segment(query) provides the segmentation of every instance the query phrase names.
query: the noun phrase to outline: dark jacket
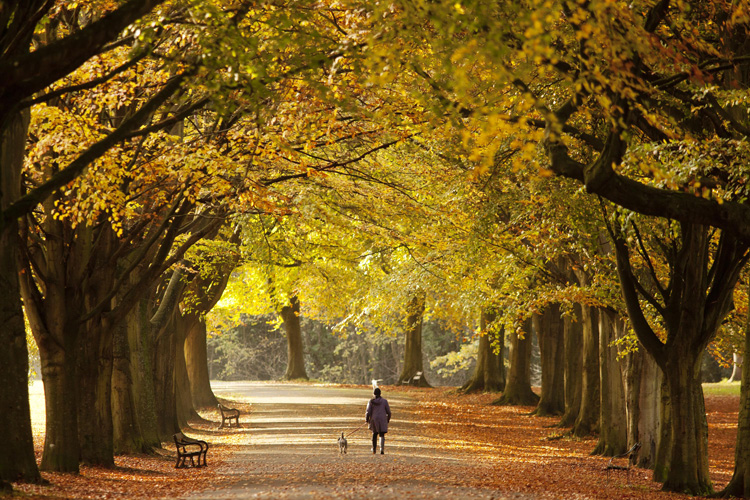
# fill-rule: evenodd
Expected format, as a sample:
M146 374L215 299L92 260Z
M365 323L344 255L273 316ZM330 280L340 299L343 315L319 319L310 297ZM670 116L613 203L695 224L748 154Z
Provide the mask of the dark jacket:
M369 422L369 428L372 432L385 433L388 431L388 423L391 417L391 413L388 401L384 398L377 396L368 402L366 413L366 421Z

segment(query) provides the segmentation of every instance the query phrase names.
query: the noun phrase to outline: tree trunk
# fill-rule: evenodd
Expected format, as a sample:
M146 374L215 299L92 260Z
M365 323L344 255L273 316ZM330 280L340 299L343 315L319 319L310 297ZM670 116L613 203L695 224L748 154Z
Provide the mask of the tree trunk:
M186 427L191 419L201 419L193 406L191 394L190 385L185 356L185 341L187 332L194 323L200 319L198 314L194 313L180 313L177 326L175 333L176 337L175 368L175 390L178 425L182 428Z
M115 329L113 343L112 401L113 439L114 454L135 453L143 453L148 451L144 446L137 423L135 404L133 398L133 386L130 348L128 342L128 323L126 320Z
M414 378L417 373L421 372L421 377L416 381L416 385L423 387L431 387L426 379L423 368L422 349L422 337L423 315L425 308L425 297L424 293L417 293L410 300L407 306L407 313L405 329L405 337L404 364L398 382L400 384L409 384L414 383Z
M189 380L192 399L193 404L195 408L215 408L218 402L212 390L208 373L207 354L207 332L205 322L199 317L189 325L184 349L186 366Z
M599 429L600 403L599 358L599 338L596 320L596 311L588 305L582 305L583 362L582 367L582 394L580 410L572 431L575 436L583 437L596 433Z
M575 321L568 315L564 316L565 360L565 411L558 426L563 427L570 427L574 425L580 411L582 394L582 346L583 342L582 313L580 304L575 304Z
M662 375L660 370L652 358L640 345L638 350L628 354L626 364L626 394L628 421L628 448L637 442L642 443L635 464L640 467L653 469L656 459L657 451L661 433L661 419L660 415Z
M508 377L503 395L491 404L495 405L510 405L529 406L537 404L539 397L531 388L530 376L532 336L532 322L529 318L524 325L525 332L522 337L517 330L511 334L510 363Z
M166 324L161 328L156 336L153 365L154 369L154 376L155 398L157 410L157 431L161 442L169 441L173 434L180 431L177 413L175 368L176 359L177 341L176 329L178 321L179 311L174 307Z
M539 343L542 373L541 396L533 414L539 416L561 415L565 408L564 352L564 338L563 323L560 313L559 304L550 304L541 315L535 314L532 319Z
M617 349L613 344L624 330L621 317L600 308L598 315L599 319L600 385L600 426L599 441L593 453L608 456L616 456L628 450L627 415L625 404L625 394L620 363L617 358Z
M199 275L193 281L197 293L200 299L197 305L198 309L195 314L190 316L190 321L187 327L184 351L193 408L216 408L218 402L211 388L208 367L207 344L207 330L204 316L211 311L224 293L232 272L239 260L240 253L238 251L235 258L231 258L213 274L209 278ZM240 239L240 231L236 230L228 242L239 245Z
M640 341L653 357L664 375L666 389L662 395L662 411L664 426L657 453L654 475L655 480L664 480L663 490L700 495L710 493L712 488L708 473L707 448L707 427L700 376L700 365L703 352L731 308L733 290L741 270L747 261L747 245L725 232L721 233L716 244L709 238L708 228L683 222L680 226L680 244L670 261L669 285L660 285L664 302L660 310L666 331L666 342L662 341L650 326L641 307L640 294L646 290L638 285L630 263L629 249L625 239L616 234L615 242L620 283L633 327Z
M173 272L168 282L158 309L150 320L155 340L153 365L155 396L157 412L157 431L161 442L170 440L173 434L180 431L177 414L175 367L177 344L177 330L180 316L179 301L185 286L183 279L184 273L178 266Z
M670 468L672 441L671 412L671 406L668 386L662 372L659 406L659 418L661 424L657 441L656 453L654 457L653 474L654 481L663 483L667 480Z
M743 366L743 355L739 354L735 352L733 355L733 370L731 375L728 380L730 382L734 382L742 380Z
M133 382L131 390L134 403L137 424L145 453L162 446L158 430L156 398L155 394L153 361L155 354L155 341L150 321L151 315L150 305L153 299L153 292L147 296L142 297L127 317L128 331L128 344L130 349L131 363L131 378Z
M103 324L101 328L91 326L82 330L78 337L78 368L77 372L79 444L82 462L93 465L114 466L112 402L111 398L112 376L112 331Z
M3 412L4 425L0 425L0 441L5 449L0 455L0 482L19 480L37 482L41 480L34 453L28 393L28 356L24 321L18 277L17 244L18 227L16 220L0 222L0 346L0 365L4 386L0 394L0 406ZM0 133L0 210L4 210L20 196L21 176L29 116L28 112L7 118L7 125Z
M711 492L712 488L708 473L708 432L703 395L700 378L700 365L702 353L683 352L683 357L670 356L665 371L665 378L669 392L671 431L671 450L668 473L663 488L668 491L688 491L694 494L706 494Z
M41 469L46 471L67 472L78 472L80 456L78 429L78 415L76 402L77 384L74 365L68 357L68 353L74 350L71 345L66 349L51 347L45 348L45 355L41 363L41 367L45 396L46 422L44 447L41 464Z
M21 275L21 289L29 323L39 350L42 376L45 392L46 425L44 450L41 465L41 470L63 472L79 472L80 449L78 433L77 362L76 336L78 324L73 318L79 317L79 302L72 289L66 288L64 279L53 281L47 285L43 299L39 296L29 267L25 265L25 271ZM52 266L59 266L62 252L58 246L60 254L54 253L50 261ZM56 238L54 243L63 243Z
M149 311L149 305L152 299L152 294L148 294L140 299L115 330L113 376L112 380L114 441L113 445L116 454L127 453L150 453L161 446L157 430L152 367L153 345Z
M288 354L287 369L283 380L308 379L306 372L304 360L304 350L299 316L300 312L300 302L296 295L290 299L290 303L281 309L281 313L284 328L287 339Z
M725 498L735 497L750 498L750 363L740 363L742 372L741 377L741 390L739 415L735 449L735 462L733 475L730 481L722 491L721 496ZM744 351L740 357L745 357L750 350L750 315L746 318L744 347Z
M495 314L483 309L480 320L480 329L477 359L474 375L460 390L465 393L478 392L499 392L503 390L505 385L505 369L503 361L504 341L504 328L487 328L495 321Z
M113 327L106 315L107 310L80 324L84 313L93 310L104 298L114 286L116 271L111 265L109 258L116 245L116 236L110 225L105 222L96 231L90 226L78 226L69 248L74 257L68 260L67 272L76 274L76 278L69 281L68 286L79 288L83 304L78 315L74 317L76 333L70 332L70 337L76 337L78 392L78 426L81 460L86 464L114 466L112 402L111 398L113 359Z

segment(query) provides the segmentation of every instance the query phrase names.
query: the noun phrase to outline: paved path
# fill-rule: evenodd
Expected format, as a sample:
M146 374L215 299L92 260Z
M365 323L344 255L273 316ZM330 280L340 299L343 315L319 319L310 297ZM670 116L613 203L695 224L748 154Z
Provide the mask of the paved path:
M415 402L403 396L382 393L389 400L393 416L386 439L385 455L370 453L371 433L364 427L349 436L349 454L339 455L336 439L342 431L348 433L362 425L367 401L371 396L370 389L347 389L308 384L275 384L258 382L212 383L216 395L222 397L251 402L254 408L245 429L242 446L225 467L233 479L220 490L208 491L189 497L194 500L215 499L277 499L376 498L380 499L507 498L523 498L517 495L504 495L498 491L465 487L465 476L477 472L478 464L467 457L454 456L447 450L441 449L418 422Z

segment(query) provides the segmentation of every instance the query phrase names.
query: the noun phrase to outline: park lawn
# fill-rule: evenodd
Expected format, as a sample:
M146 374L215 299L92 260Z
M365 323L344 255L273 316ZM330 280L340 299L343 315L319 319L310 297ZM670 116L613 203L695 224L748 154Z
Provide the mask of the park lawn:
M729 382L725 380L725 381L713 383L703 383L704 396L740 396L740 387L741 383L739 381L733 382Z

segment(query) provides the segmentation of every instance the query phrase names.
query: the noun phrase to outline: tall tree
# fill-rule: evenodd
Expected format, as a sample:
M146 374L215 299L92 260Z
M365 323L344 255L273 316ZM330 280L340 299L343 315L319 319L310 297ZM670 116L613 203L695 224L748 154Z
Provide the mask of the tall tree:
M404 330L405 341L404 356L404 363L398 381L401 383L410 384L414 382L416 374L422 374L416 381L416 385L423 387L431 387L425 376L423 365L422 338L423 317L425 309L426 294L422 291L418 291L412 295L405 309L406 316Z
M21 171L23 164L17 152L23 150L26 137L26 118L19 114L29 106L28 98L73 71L91 57L101 52L106 44L117 38L124 28L164 1L162 0L131 0L82 29L30 51L33 36L38 27L47 22L53 9L60 8L53 2L38 0L5 2L0 57L0 73L4 74L0 87L0 142L2 149L0 157L0 208L3 212L0 216L0 280L3 284L3 316L0 320L0 341L5 345L17 347L3 351L0 365L8 368L6 382L0 395L7 419L15 425L5 425L0 435L7 444L6 451L12 461L0 461L0 479L18 478L35 481L40 479L33 453L29 446L31 433L26 405L17 403L27 400L27 371L23 369L24 354L21 340L24 331L18 275L12 241L17 231L16 220L30 211L55 189L62 186L81 173L86 163L80 162L43 186L21 196Z
M532 318L525 320L523 330L516 329L510 334L511 344L509 356L510 364L505 388L501 397L491 403L498 405L522 405L527 406L537 404L540 397L531 389L531 354Z
M599 431L600 403L599 347L599 339L597 313L596 309L589 305L582 305L581 309L582 335L583 342L582 383L581 389L582 393L580 409L572 430L573 434L577 436L587 436Z
M564 323L565 377L565 410L559 424L562 427L572 427L577 419L581 407L582 387L582 349L583 341L582 312L580 304L575 304L574 309L576 321L569 315L565 315L563 319Z
M708 492L712 489L708 474L707 451L707 428L702 390L700 383L700 361L705 349L729 311L733 290L748 256L748 246L725 232L721 232L713 243L706 227L683 223L677 227L679 237L674 240L674 250L667 260L669 275L664 285L655 273L648 278L658 290L654 296L640 282L633 272L629 247L622 234L615 235L618 266L624 295L633 327L642 343L664 373L668 395L670 436L668 454L661 463L657 462L655 471L665 473L665 488L672 489L683 483L692 491ZM642 309L641 297L656 307L666 330L666 342L658 338ZM652 263L652 257L647 253L643 258ZM683 307L685 303L691 303L690 308Z
M541 362L542 379L540 399L533 413L538 416L561 415L565 409L564 352L564 341L563 320L561 316L559 304L550 304L543 312L533 316L534 328L538 336Z
M300 321L300 302L298 297L294 294L290 299L288 304L284 305L281 309L280 314L283 319L283 324L287 339L288 354L287 365L287 369L283 379L289 380L302 379L309 379L305 370L304 353L304 349Z
M617 349L614 344L617 339L622 337L624 322L614 312L599 308L598 315L600 388L600 422L599 441L594 452L609 456L619 455L627 450L628 436L628 430L624 388L621 364L618 360Z
M497 315L486 307L481 313L480 322L479 342L476 365L473 376L460 388L465 393L477 392L501 392L505 386L504 348L505 338L504 328L493 325Z
M3 368L2 378L5 387L0 392L0 406L5 414L5 423L0 431L0 439L8 445L0 457L0 481L14 481L18 480L37 481L41 480L34 454L30 415L28 385L28 356L25 337L25 324L21 307L19 284L15 270L17 265L17 221L11 221L5 229L0 229L0 341L6 346L0 354L0 364ZM28 124L28 113L17 113L15 119L9 122L0 136L0 209L7 209L8 202L19 197L21 185L19 175L23 161L23 150Z

